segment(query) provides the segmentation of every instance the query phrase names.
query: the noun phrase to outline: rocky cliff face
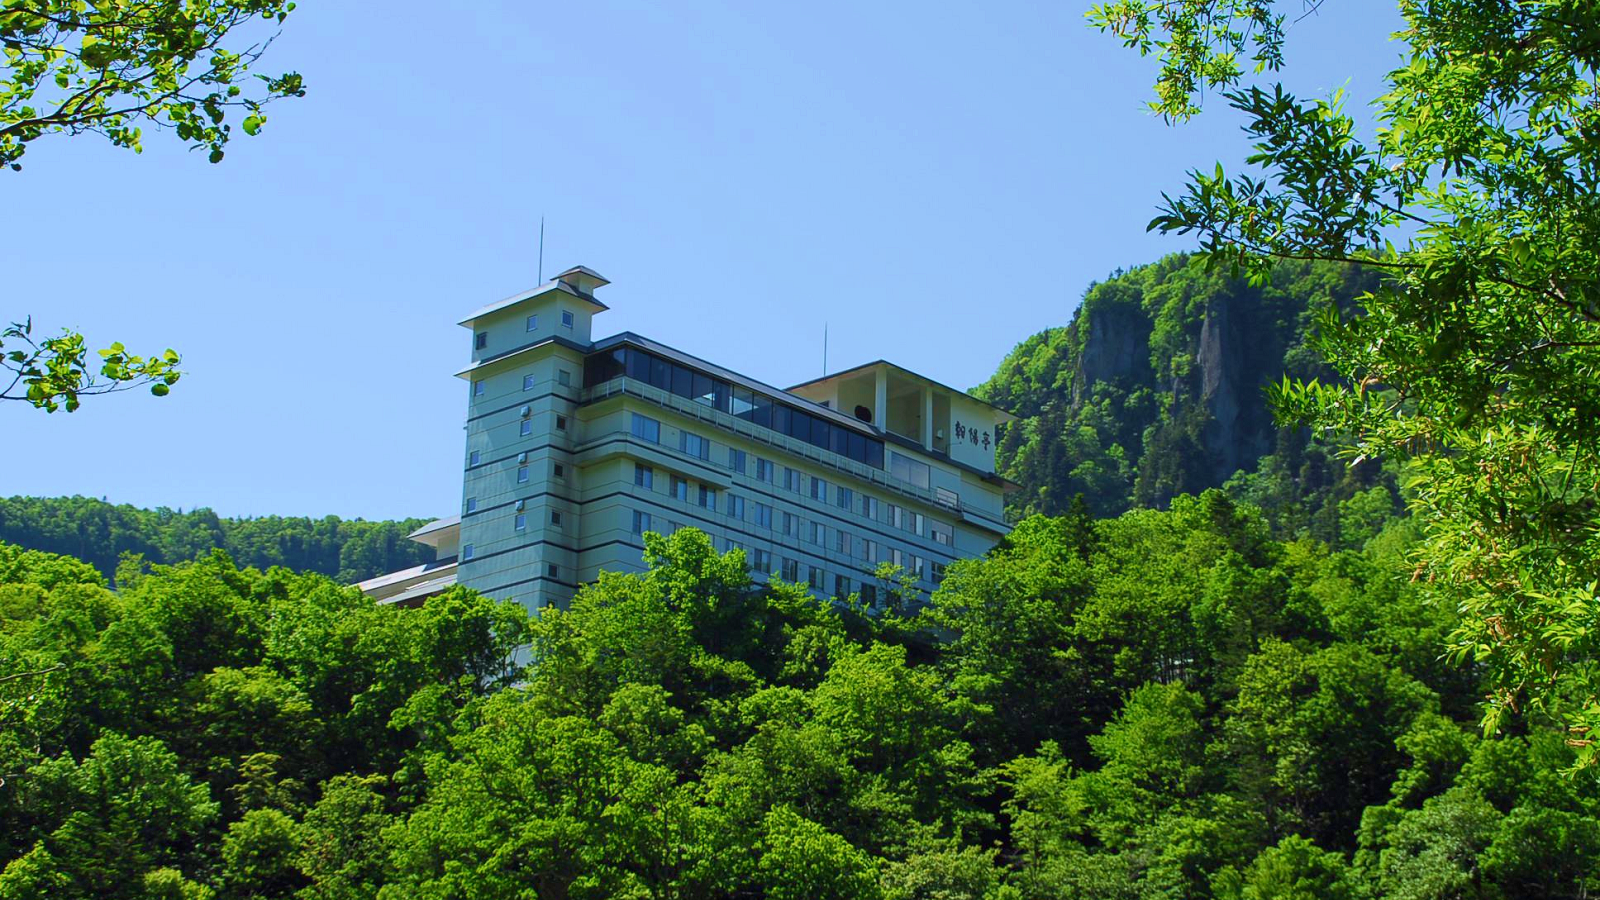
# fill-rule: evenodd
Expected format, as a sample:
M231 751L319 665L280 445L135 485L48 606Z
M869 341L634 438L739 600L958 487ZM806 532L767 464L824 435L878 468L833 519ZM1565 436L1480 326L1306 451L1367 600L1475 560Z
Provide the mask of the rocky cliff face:
M1085 331L1082 351L1078 358L1073 393L1074 406L1081 406L1095 384L1124 382L1141 383L1150 379L1150 320L1136 307L1117 305L1091 309L1080 319Z
M1271 451L1276 429L1262 402L1262 395L1267 385L1281 377L1282 370L1250 364L1257 355L1243 344L1251 336L1239 330L1232 314L1234 299L1222 295L1209 304L1201 327L1195 359L1199 398L1208 414L1203 436L1203 446L1210 463L1210 479L1219 484L1240 469L1252 466L1258 458Z
M1345 304L1372 284L1344 266L1282 264L1266 286L1254 286L1224 277L1181 255L1123 273L1090 288L1067 327L1041 333L1020 344L978 392L1024 418L1008 430L999 448L1002 470L1025 487L1012 499L1016 510L1060 513L1077 493L1083 493L1097 513L1111 514L1135 505L1162 506L1176 495L1218 486L1239 471L1249 471L1279 444L1281 437L1264 400L1264 388L1286 374L1307 375L1303 344L1313 309L1325 303Z

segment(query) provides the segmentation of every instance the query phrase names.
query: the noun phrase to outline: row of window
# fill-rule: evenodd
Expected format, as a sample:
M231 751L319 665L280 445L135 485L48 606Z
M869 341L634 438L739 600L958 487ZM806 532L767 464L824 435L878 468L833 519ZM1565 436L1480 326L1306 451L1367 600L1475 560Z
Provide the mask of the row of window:
M782 402L768 395L748 389L633 347L620 347L610 351L591 355L585 360L584 385L588 387L624 376L714 408L761 427L767 428L876 468L884 468L884 443L877 438Z
M812 500L824 503L831 502L840 509L857 512L868 520L885 522L891 526L922 536L926 532L936 543L953 547L953 527L925 517L921 514L895 504L882 504L886 509L886 517L879 518L879 499L865 494L858 495L854 489L841 485L833 485L821 477L809 476L809 495ZM711 441L686 429L680 431L679 450L689 456L709 462L711 455ZM660 444L660 421L638 413L632 413L630 431L638 439ZM784 489L797 494L805 494L806 475L798 470L784 466L782 485ZM729 446L727 465L735 473L748 474L748 457L745 451ZM776 466L769 460L755 457L755 480L773 484ZM740 519L744 507L740 499ZM771 528L770 521L763 523L757 522Z
M467 561L473 559L475 555L475 546L471 543L462 545L460 553L460 557L462 561ZM560 567L555 563L548 563L546 566L546 573L549 578L555 579L560 577ZM518 519L523 518L519 514Z
M532 435L532 418L525 416L521 420L519 426L519 436L528 437ZM554 418L555 431L564 432L568 431L568 419L566 415L557 414ZM469 450L468 467L480 465L481 460L481 450ZM525 478L519 477L519 482L527 480Z
M473 397L481 396L486 393L487 379L472 381L470 390ZM556 373L557 377L557 383L562 386L570 386L572 377L570 371L558 368ZM524 374L522 384L522 391L528 391L533 390L537 383L536 375L532 374Z
M776 519L771 505L728 492L725 514L736 521L753 523L756 528L778 531L783 536L833 550L838 553L860 559L867 563L890 562L903 567L921 577L925 571L923 557L894 547L883 553L878 540L858 536L845 529L802 518L794 513L784 512ZM669 475L667 495L680 502L693 504L713 512L718 510L717 489L697 482L692 488L688 480L677 475ZM655 471L651 466L636 462L634 468L634 485L654 491ZM634 517L635 534L648 530L648 514L635 512ZM948 535L949 527L940 525L942 531ZM644 525L640 525L640 515L645 516ZM941 539L940 543L949 544L948 539Z
M560 530L564 524L564 517L562 512L553 510L550 513L550 526ZM526 515L520 511L515 514L513 521L513 529L517 531L526 530ZM475 497L468 497L466 503L466 512L471 513L477 510L478 505ZM519 481L526 481L525 472L527 467L522 467L519 471ZM521 500L517 507L521 508Z
M744 550L749 567L756 572L773 573L771 551L759 548L752 548L730 538L725 540L725 551ZM632 514L631 533L641 536L647 532L656 531L652 514L636 509ZM782 580L800 583L801 565L799 560L787 557L781 557L781 568L776 570ZM825 590L827 585L827 571L821 567L808 565L805 569L807 577L805 583L816 590ZM920 561L916 556L907 554L903 557L896 550L894 562L921 579L924 573ZM850 575L835 572L832 586L835 597L844 597L850 595L853 583ZM863 581L859 584L862 600L870 604L876 600L876 586ZM945 568L941 563L932 563L931 576L936 583L943 580ZM679 523L668 521L660 532L669 535L682 527Z
M557 368L557 383L562 386L571 386L571 373L565 369ZM532 390L537 383L535 374L525 374L523 378L522 387L523 392Z
M488 332L476 332L474 338L474 349L480 351L487 348L489 336ZM570 311L562 310L560 314L562 327L569 330L574 327L574 314ZM538 328L538 315L529 315L526 319L526 332L535 332Z

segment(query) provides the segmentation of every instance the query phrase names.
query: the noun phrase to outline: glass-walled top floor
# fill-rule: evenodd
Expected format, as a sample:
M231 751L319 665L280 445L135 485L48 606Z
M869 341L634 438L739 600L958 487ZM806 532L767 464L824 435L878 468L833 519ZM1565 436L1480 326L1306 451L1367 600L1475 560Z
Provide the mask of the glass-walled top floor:
M584 386L589 387L624 376L714 408L761 427L765 427L875 468L884 467L884 443L880 440L813 414L761 392L732 384L691 367L635 347L624 346L588 356L585 361Z

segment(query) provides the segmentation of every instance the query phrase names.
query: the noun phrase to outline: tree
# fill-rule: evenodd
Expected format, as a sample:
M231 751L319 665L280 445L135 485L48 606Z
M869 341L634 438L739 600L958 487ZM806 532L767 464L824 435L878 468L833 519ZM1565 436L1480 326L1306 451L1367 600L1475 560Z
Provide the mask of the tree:
M8 0L0 6L0 42L6 56L0 86L0 166L17 170L32 142L48 134L98 133L118 146L142 152L142 125L171 132L194 148L208 148L211 163L221 162L233 131L229 113L242 113L240 128L253 137L265 124L264 106L275 99L304 96L303 79L295 72L266 76L250 72L276 35L262 31L261 23L281 24L296 5L290 0ZM180 379L180 357L172 348L146 358L132 354L119 342L99 351L98 371L93 370L84 335L69 329L54 337L35 339L31 317L0 331L0 364L13 375L0 400L24 400L49 412L78 409L81 397L145 386L161 397Z
M1226 868L1215 881L1216 895L1220 900L1348 900L1359 895L1347 864L1339 854L1321 850L1312 842L1297 836L1292 836L1261 852L1241 876Z
M179 758L154 737L131 739L109 732L96 741L89 755L80 762L65 755L36 764L22 781L26 793L20 804L32 820L25 836L34 839L32 849L0 870L0 897L131 898L142 896L137 887L149 872L161 867L183 868L198 862L197 841L218 810L203 785L194 784L181 770Z
M0 7L0 44L5 45L5 80L0 85L0 165L17 169L31 142L48 134L100 133L115 145L142 152L142 124L171 131L195 148L208 147L210 162L220 162L232 133L228 112L244 112L241 129L255 136L264 124L263 107L274 99L305 94L301 76L293 72L269 77L250 73L275 35L252 33L260 22L281 24L296 5L288 0L130 0L126 2L83 2L79 0L11 0ZM241 49L228 50L229 38L242 38Z
M760 867L765 881L765 895L779 900L865 900L881 896L872 859L820 825L805 819L786 806L768 813L764 827L766 835Z
M148 386L154 396L165 396L181 376L179 354L169 348L160 355L147 358L129 353L120 342L97 352L102 361L97 372L93 371L85 338L79 333L67 330L55 337L36 340L33 335L33 324L31 318L0 331L0 368L12 374L11 382L0 392L0 401L25 401L50 413L63 408L70 413L80 407L80 398Z
M1245 85L1240 58L1249 54L1259 74L1282 65L1286 19L1271 0L1110 0L1091 9L1091 21L1162 63L1153 108L1173 121L1195 114L1200 89L1216 89L1248 118L1256 173L1229 178L1222 168L1192 172L1185 191L1164 197L1153 230L1197 234L1211 261L1260 275L1274 258L1353 262L1386 276L1353 316L1326 310L1313 344L1343 379L1337 383L1286 380L1273 393L1281 417L1308 421L1345 442L1350 457L1404 460L1415 509L1428 524L1415 575L1465 615L1452 640L1454 654L1488 668L1495 686L1484 724L1493 732L1512 711L1554 715L1568 728L1584 766L1600 760L1600 595L1600 503L1600 211L1592 202L1600 183L1600 37L1590 0L1401 0L1410 59L1387 76L1389 91L1376 102L1376 140L1362 141L1340 95L1305 103L1279 86Z

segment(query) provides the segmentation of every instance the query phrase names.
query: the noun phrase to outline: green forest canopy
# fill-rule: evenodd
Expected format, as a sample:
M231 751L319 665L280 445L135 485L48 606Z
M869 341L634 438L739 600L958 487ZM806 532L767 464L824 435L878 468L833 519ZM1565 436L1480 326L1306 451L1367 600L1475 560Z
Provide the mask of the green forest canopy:
M94 566L102 575L113 579L123 553L139 554L147 563L172 564L203 558L214 549L223 549L242 566L264 569L276 566L326 575L349 583L433 560L433 548L408 540L406 536L429 520L376 521L297 517L221 518L207 508L185 511L163 508L147 510L79 496L60 498L0 497L0 541L32 549L73 556Z
M1600 785L1560 774L1575 758L1560 733L1536 723L1488 741L1474 734L1475 672L1443 664L1438 649L1454 618L1391 573L1412 526L1400 519L1360 552L1273 538L1261 514L1214 491L1111 519L1030 517L988 558L955 563L927 609L909 616L816 602L800 585L752 586L740 552L719 556L699 531L647 537L649 573L604 575L570 604L537 617L457 588L412 611L381 606L324 576L237 568L221 553L129 578L114 594L94 567L62 556L0 547L0 898L748 897L803 898L1440 898L1581 897L1600 888ZM511 664L517 646L530 647L527 669Z

